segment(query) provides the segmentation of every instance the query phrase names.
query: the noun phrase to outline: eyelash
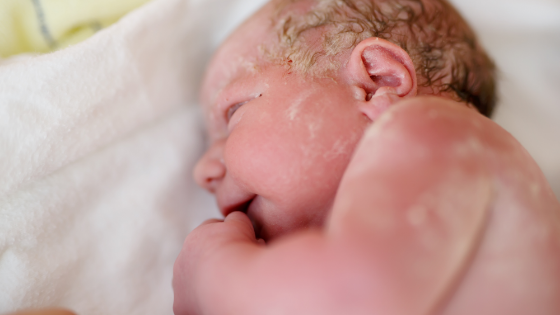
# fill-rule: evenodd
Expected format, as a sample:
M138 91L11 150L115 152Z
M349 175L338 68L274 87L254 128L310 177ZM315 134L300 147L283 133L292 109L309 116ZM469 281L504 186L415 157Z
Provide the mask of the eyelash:
M228 122L229 122L231 118L237 109L238 109L243 105L247 103L249 101L245 101L245 102L238 103L228 108L227 115L226 117Z
M262 96L262 94L261 94L256 97L248 101L246 101L239 103L233 105L228 108L226 116L227 122L229 122L234 113L242 106L250 101L254 99Z

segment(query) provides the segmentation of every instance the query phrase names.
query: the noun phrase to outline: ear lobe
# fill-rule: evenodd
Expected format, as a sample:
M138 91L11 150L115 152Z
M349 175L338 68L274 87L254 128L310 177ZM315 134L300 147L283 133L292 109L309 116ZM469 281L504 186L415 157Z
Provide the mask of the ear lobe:
M413 63L409 55L400 47L388 41L377 38L368 38L357 45L352 52L350 58L348 65L348 69L350 77L350 83L357 91L356 95L360 98L361 104L360 110L373 121L391 105L403 98L417 95L417 82L416 75Z

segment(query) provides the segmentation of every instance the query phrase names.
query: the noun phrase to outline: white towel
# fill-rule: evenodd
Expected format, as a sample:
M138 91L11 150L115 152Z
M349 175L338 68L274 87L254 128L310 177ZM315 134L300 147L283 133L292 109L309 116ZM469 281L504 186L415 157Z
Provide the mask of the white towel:
M81 44L51 54L11 59L0 63L0 313L28 307L65 306L82 314L172 314L171 274L173 262L188 231L209 216L218 216L213 200L195 186L191 179L192 168L204 145L200 116L196 106L197 92L205 65L213 50L229 31L266 0L154 0ZM560 48L560 8L555 0L516 1L494 0L454 0L473 25L501 69L501 103L495 119L520 139L540 164L556 192L560 197L560 64L557 59Z
M191 178L192 167L203 147L202 121L196 105L201 76L212 51L228 31L264 1L202 1L156 0L133 12L114 25L78 45L47 55L19 57L2 62L0 69L0 313L28 307L64 306L83 314L172 314L172 265L189 230L210 215L218 216L213 200L196 188Z

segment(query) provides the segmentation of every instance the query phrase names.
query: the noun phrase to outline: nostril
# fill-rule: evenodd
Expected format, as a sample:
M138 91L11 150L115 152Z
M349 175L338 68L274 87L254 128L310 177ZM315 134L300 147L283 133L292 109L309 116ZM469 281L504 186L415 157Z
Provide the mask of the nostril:
M215 193L217 187L216 186L217 183L216 183L215 179L209 178L207 178L204 184L200 186L211 193Z
M211 192L215 191L216 187L226 174L226 169L223 157L223 150L225 142L225 139L214 142L211 146L198 162L194 170L194 178L197 184L203 188Z
M198 185L207 190L211 192L215 192L214 191L221 180L225 175L226 171L224 164L218 159L207 158L203 157L196 166L194 172L194 178Z

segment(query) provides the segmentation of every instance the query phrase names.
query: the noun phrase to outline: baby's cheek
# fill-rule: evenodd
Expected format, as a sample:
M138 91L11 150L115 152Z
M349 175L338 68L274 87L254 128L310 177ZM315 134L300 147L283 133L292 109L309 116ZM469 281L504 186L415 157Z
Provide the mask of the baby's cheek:
M257 193L273 189L277 189L286 184L285 182L294 177L295 174L292 162L302 158L290 148L293 145L284 140L273 128L260 128L254 125L246 127L240 123L229 137L227 143L224 153L224 157L228 170L228 175L232 177L236 182Z
M226 153L232 168L239 170L246 170L250 168L251 173L256 173L260 178L252 178L263 184L267 181L279 183L291 177L291 173L304 156L302 150L306 148L294 123L285 117L281 109L269 104L263 104L258 107L249 108L230 135L227 142Z

